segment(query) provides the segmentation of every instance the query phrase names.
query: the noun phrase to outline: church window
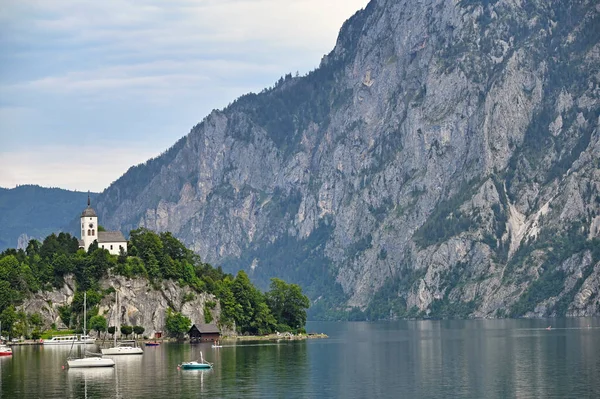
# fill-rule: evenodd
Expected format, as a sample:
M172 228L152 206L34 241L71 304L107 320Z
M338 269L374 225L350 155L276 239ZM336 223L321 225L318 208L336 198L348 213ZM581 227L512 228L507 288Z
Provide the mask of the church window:
M92 235L91 234L91 230L89 228L88 230L88 236Z
M95 229L92 229L92 236L96 235L95 234Z
M84 223L82 223L82 228L84 228Z
M102 245L102 249L104 249L104 245Z
M82 229L81 234L82 237L85 236L85 230L83 230Z
M110 250L113 250L113 245L110 245Z

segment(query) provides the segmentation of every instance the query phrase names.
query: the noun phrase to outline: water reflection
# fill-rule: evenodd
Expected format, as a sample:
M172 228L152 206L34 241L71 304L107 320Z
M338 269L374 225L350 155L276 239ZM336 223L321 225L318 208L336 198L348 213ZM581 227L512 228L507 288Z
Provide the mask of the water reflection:
M440 398L456 397L475 398L600 397L600 319L572 319L568 320L485 320L457 321L410 321L379 323L310 323L309 330L326 332L331 338L305 341L257 342L242 342L214 349L208 344L165 344L155 348L146 348L143 355L112 357L116 364L114 368L61 370L70 348L32 346L15 348L12 358L0 359L1 397L73 397L162 398L166 397L279 398L362 398L417 397ZM177 370L177 364L200 358L200 352L215 366L210 370ZM552 330L545 329L551 323Z
M67 380L67 397L72 398L92 398L109 396L119 398L118 385L116 378L117 372L113 367L107 368L75 368L66 370Z

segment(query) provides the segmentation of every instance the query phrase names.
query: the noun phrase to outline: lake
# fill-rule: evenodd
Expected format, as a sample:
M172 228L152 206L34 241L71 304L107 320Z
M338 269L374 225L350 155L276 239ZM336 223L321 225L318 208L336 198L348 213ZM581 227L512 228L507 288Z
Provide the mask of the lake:
M144 355L113 357L116 363L115 369L61 369L70 347L30 346L14 347L14 356L0 358L1 398L170 398L174 397L257 398L594 398L600 398L600 318L576 318L570 319L533 320L400 321L396 322L309 322L306 329L311 332L325 332L330 338L301 341L223 343L223 348L213 348L208 344L164 344L158 347L146 347ZM179 362L198 359L201 352L215 367L211 370L177 370Z

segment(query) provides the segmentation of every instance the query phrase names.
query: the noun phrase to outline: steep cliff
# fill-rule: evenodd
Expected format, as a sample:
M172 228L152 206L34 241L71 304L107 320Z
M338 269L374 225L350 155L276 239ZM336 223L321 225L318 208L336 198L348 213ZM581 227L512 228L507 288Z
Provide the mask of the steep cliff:
M223 265L229 270L246 269L254 280L265 285L272 275L303 285L314 303L312 312L323 317L332 309L354 309L358 317L379 318L414 316L500 316L585 315L598 313L600 268L600 140L598 130L600 122L600 6L593 1L445 0L375 0L343 24L335 47L316 70L303 77L284 76L273 88L241 97L223 111L214 111L163 155L131 169L98 198L99 217L108 228L128 229L143 226L160 231L171 231L210 263Z
M151 288L146 278L130 279L120 276L111 276L100 281L102 289L112 288L119 294L119 308L117 309L114 293L106 294L99 305L98 314L106 318L109 326L128 325L132 326L136 325L144 327L144 336L153 337L156 331L165 331L166 309L170 308L182 313L191 319L192 324L205 323L205 304L209 301L217 304L211 311L212 320L218 321L220 313L219 301L212 295L195 293L188 287L180 287L171 280L165 280L158 289ZM66 279L62 288L53 291L39 292L26 299L20 309L29 314L40 313L47 329L52 322L61 325L60 307L72 305L75 294L75 282L72 277ZM230 332L224 327L224 333Z

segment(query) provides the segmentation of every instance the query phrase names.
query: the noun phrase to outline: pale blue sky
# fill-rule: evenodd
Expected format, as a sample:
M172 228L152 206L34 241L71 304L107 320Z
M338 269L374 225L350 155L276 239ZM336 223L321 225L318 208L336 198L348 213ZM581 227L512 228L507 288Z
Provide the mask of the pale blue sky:
M318 66L322 56L332 49L343 21L368 4L367 0L108 0L97 1L58 0L0 0L0 187L13 187L18 184L37 184L86 191L101 191L130 167L161 153L186 134L213 109L223 108L242 94L271 86L281 75L298 71L302 75Z

